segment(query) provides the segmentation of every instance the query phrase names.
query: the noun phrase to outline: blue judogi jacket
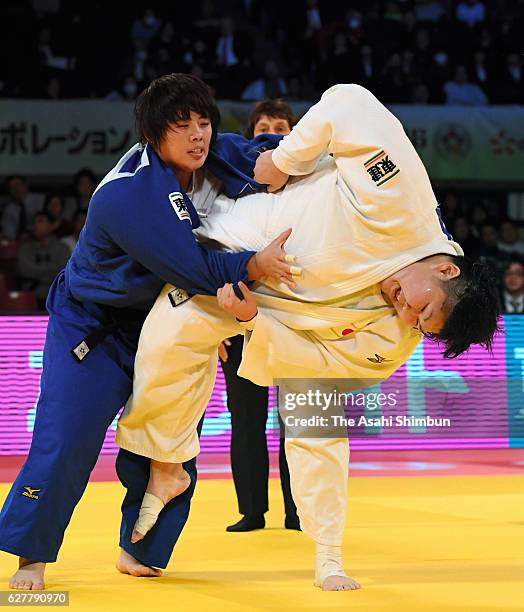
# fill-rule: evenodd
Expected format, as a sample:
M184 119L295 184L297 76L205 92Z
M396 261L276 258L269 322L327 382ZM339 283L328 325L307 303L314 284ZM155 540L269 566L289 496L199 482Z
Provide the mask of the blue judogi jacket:
M65 282L72 296L81 302L94 302L116 307L149 310L153 304L164 283L168 282L193 294L215 295L218 288L229 282L248 281L246 265L254 252L231 253L209 250L198 243L191 231L200 225L198 215L190 199L182 189L173 171L163 163L151 146L134 145L119 161L100 183L90 202L86 223L65 271ZM260 152L277 145L281 137L264 135L250 141L236 134L219 135L205 166L223 182L225 192L230 198L265 189L252 178L254 165Z

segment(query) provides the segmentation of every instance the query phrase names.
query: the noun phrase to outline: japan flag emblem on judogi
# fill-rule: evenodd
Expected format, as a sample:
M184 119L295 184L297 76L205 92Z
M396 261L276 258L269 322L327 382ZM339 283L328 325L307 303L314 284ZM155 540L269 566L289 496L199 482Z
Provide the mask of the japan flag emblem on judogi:
M178 217L181 221L186 220L190 220L190 214L185 203L183 195L179 192L171 192L168 197L171 204Z

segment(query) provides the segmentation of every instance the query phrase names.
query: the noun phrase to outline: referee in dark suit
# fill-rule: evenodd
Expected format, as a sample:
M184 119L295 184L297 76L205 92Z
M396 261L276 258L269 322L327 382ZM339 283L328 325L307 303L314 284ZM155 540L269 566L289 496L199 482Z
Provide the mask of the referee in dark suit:
M239 511L243 516L238 522L227 527L228 532L241 532L264 528L265 524L264 514L268 511L268 492L269 462L266 433L266 426L268 415L268 388L259 386L237 375L242 355L243 335L228 339L232 344L227 348L228 356L227 361L221 361L226 383L228 408L231 414L231 467L238 501ZM285 528L290 529L300 529L296 508L291 494L289 471L285 455L284 440L281 436L280 440L279 459L280 476L285 510Z

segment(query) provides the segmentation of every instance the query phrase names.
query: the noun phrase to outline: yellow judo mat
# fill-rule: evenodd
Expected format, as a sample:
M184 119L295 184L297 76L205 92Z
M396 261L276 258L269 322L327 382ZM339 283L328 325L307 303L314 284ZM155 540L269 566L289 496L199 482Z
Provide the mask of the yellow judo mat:
M232 480L201 480L197 488L190 519L163 578L135 578L118 574L114 568L122 491L118 483L92 483L75 513L58 562L48 567L47 580L48 589L69 591L71 610L130 612L136 610L234 612L314 610L423 611L475 611L524 610L524 476L459 476L455 477L353 478L350 484L350 506L345 539L346 568L364 587L356 592L323 592L312 586L313 545L304 534L283 530L283 512L278 480L270 480L270 509L265 530L248 533L225 533L225 526L237 518ZM5 584L13 568L13 558L0 552L0 580ZM9 485L1 484L0 497L3 501Z

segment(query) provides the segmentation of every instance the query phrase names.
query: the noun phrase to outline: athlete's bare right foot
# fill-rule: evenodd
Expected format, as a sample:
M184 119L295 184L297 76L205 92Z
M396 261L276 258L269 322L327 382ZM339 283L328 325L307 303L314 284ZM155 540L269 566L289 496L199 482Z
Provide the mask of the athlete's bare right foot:
M323 591L337 591L356 590L361 588L360 584L354 580L346 576L341 576L333 575L325 578L324 582L322 583L321 587Z
M9 586L11 589L30 590L40 590L45 588L44 579L44 575L46 564L43 562L36 561L20 557L19 560L19 568L9 581Z
M145 565L141 563L131 555L122 549L121 550L121 554L116 564L116 568L119 572L137 577L158 577L162 576L162 571L158 569Z

